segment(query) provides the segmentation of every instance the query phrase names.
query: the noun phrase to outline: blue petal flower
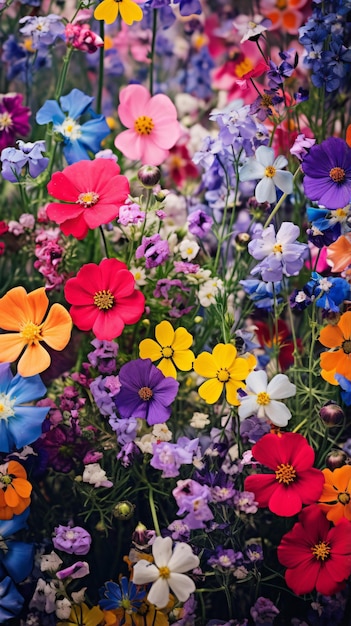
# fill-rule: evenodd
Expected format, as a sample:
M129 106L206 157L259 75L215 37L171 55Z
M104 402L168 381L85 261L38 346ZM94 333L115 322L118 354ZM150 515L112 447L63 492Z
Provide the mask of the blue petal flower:
M94 98L87 95L83 92L78 89L73 89L70 93L60 98L60 102L62 110L66 112L68 116L73 119L76 119L86 112L94 100Z
M35 548L35 544L9 540L6 544L6 548L2 554L0 550L0 559L7 572L16 583L23 581L31 572L33 568Z
M6 576L0 583L0 623L6 623L6 621L18 615L20 612L24 603L24 599L18 591L10 577Z
M54 100L47 100L44 104L38 111L36 115L36 119L37 123L41 125L51 123L58 124L64 122L65 116L60 107L58 103Z

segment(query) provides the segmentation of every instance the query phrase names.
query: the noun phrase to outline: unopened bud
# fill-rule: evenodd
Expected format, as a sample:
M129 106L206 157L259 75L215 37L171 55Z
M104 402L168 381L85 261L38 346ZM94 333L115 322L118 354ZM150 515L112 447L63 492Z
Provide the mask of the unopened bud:
M138 178L144 187L151 188L158 184L160 180L161 174L159 167L148 165L144 165L138 170L137 174Z
M249 234L247 233L240 233L236 236L235 241L235 246L237 250L242 251L246 249L250 240L251 239Z
M348 457L346 453L342 450L341 450L336 449L331 451L328 455L326 459L326 464L328 468L332 471L345 465L348 459Z
M113 516L118 519L123 520L128 520L133 516L135 508L135 505L128 501L119 501L115 506L113 510Z
M340 406L333 401L329 401L320 409L319 414L323 422L326 426L331 427L337 426L343 423L345 417L344 412Z

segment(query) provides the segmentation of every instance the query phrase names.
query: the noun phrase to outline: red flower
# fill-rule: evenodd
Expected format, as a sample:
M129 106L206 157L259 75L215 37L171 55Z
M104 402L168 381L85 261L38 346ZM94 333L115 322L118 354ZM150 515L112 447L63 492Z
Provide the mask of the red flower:
M266 434L253 446L252 451L253 457L260 463L265 465L275 473L269 474L258 474L247 477L245 481L245 490L253 492L260 507L268 507L273 513L283 516L293 516L301 510L303 504L311 504L317 501L323 489L324 481L324 476L321 471L312 467L314 462L314 451L302 435L288 432L281 434Z
M135 289L135 282L133 274L128 270L126 265L116 259L105 259L98 265L91 263L82 266L76 277L69 279L66 284L64 290L66 299L72 305L70 312L74 324L80 329L84 331L92 330L96 337L101 340L112 340L120 335L123 331L125 324L134 324L139 320L144 310L145 299L143 294Z
M54 197L65 202L65 204L55 203L50 203L46 209L49 219L59 224L63 233L67 235L72 235L78 239L82 239L87 235L89 228L93 229L118 217L120 207L128 197L129 191L129 183L126 177L121 175L119 166L111 159L99 159L91 161L80 161L65 168L63 172L55 172L47 187L49 193Z
M319 593L329 596L339 592L344 586L344 581L351 575L351 523L343 518L334 528L328 521L318 505L313 505L301 511L298 521L291 530L283 537L278 549L278 558L281 564L286 567L285 579L288 586L297 595L309 593L314 589Z
M278 347L278 361L282 372L286 371L290 366L294 364L294 358L293 354L294 350L294 344L291 338L291 334L287 325L283 320L278 320L278 337L275 336L275 329L270 327L264 322L255 320L253 324L257 327L256 333L257 339L263 349L270 355L270 353L275 354L276 347ZM302 343L300 339L297 339L297 345L300 352L302 352Z

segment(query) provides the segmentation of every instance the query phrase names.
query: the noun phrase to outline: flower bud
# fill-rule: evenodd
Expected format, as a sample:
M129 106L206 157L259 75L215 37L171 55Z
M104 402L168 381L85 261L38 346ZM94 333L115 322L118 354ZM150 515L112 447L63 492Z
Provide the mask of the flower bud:
M116 519L123 520L127 520L131 519L134 513L135 507L131 502L127 501L119 501L115 506L113 510L113 515Z
M342 450L334 449L328 455L326 459L326 464L328 468L332 471L337 468L339 468L345 465L348 459L348 457L346 453Z
M240 233L236 236L235 241L235 246L238 251L243 251L247 248L248 244L250 241L250 235L247 233Z
M132 535L132 542L137 548L142 549L149 546L156 536L155 531L148 530L146 526L140 522L139 522L134 531Z
M160 180L161 174L159 167L148 165L144 165L138 170L137 174L138 178L142 184L146 188L151 188L158 184Z
M339 425L343 423L345 416L342 408L333 401L329 401L320 409L319 414L322 420L327 427L331 427Z

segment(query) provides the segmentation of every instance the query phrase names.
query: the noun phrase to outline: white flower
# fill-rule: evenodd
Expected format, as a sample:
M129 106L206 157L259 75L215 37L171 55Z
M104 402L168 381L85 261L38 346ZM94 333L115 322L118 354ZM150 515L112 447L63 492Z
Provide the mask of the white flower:
M60 599L56 600L56 607L55 611L57 618L66 620L69 618L71 611L71 606L72 608L71 602L66 598L62 598L64 599Z
M96 487L112 487L113 483L107 479L106 472L101 467L98 462L86 465L84 470L82 480Z
M130 270L134 277L136 285L140 287L141 286L143 286L147 284L146 277L146 273L145 268L132 266L131 268L130 266Z
M45 554L40 557L40 568L42 572L47 571L56 572L59 568L60 566L63 562L57 554L53 551L52 550L50 554Z
M193 428L200 429L204 428L206 425L210 424L209 416L207 414L198 412L194 412L190 422L189 425L193 427Z
M265 146L259 146L256 151L255 157L250 157L240 170L239 175L240 181L245 182L251 180L261 179L257 185L255 191L255 195L257 202L262 203L266 202L275 203L277 199L275 186L285 193L291 193L293 188L293 176L291 172L281 170L281 168L285 167L288 163L287 159L281 155L275 158L275 154L273 149Z
M147 597L148 601L159 608L165 608L169 601L169 594L171 590L180 602L185 602L195 590L195 585L192 579L183 573L199 566L199 558L193 554L190 546L185 543L177 543L172 553L172 541L170 537L163 538L158 536L152 545L152 549L154 564L142 559L134 565L133 581L136 585L153 583Z
M179 244L179 249L182 259L189 261L193 260L197 255L199 251L200 247L198 243L195 240L185 239Z
M260 370L251 372L247 377L246 382L246 391L248 395L240 399L241 403L238 409L239 419L244 419L252 415L256 414L259 418L268 419L275 425L281 427L286 426L291 416L291 411L282 403L277 400L293 397L296 393L296 386L290 382L287 376L283 374L279 374L273 377L271 381L267 384L267 375L265 371Z

